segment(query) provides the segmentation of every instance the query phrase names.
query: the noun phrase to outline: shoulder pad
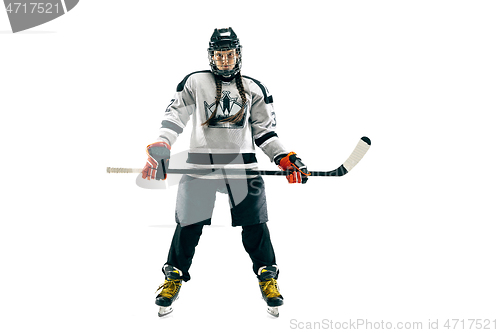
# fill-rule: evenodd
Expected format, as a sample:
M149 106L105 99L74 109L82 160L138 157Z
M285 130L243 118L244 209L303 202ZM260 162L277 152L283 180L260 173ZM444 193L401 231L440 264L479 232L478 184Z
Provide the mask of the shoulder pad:
M177 85L177 89L176 90L177 92L181 92L184 88L186 82L191 75L199 73L211 73L211 71L209 70L202 70L204 71L199 71L193 72L185 76L183 80Z
M264 98L265 103L268 104L273 103L273 99L272 95L269 95L268 97L268 92L265 86L259 81L250 77L243 75L242 77L246 78L253 81L253 82L257 84L262 91Z

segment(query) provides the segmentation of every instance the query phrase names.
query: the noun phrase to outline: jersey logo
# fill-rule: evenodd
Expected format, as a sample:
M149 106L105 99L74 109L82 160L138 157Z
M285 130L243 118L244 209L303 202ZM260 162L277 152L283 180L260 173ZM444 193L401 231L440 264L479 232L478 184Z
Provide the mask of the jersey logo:
M229 123L220 122L234 115L240 111L242 107L242 103L238 102L238 98L232 98L229 91L222 91L222 96L218 105L215 117L209 122L208 127L219 128L242 128L246 119L247 108L245 108L245 114L241 121L237 123ZM214 111L216 107L216 103L215 100L212 104L208 104L205 100L204 104L206 119L208 119Z

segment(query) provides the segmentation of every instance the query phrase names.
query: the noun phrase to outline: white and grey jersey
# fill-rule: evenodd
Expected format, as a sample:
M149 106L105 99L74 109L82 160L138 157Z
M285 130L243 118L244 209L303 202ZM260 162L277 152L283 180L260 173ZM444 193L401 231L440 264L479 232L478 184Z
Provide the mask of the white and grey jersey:
M237 123L221 122L223 120L236 114L242 107L242 101L235 80L227 82L222 81L222 87L221 98L216 109L216 87L214 76L210 71L202 71L189 74L178 84L176 93L167 108L162 121L159 139L173 145L178 137L185 129L190 119L192 119L192 132L187 163L194 168L242 168L253 169L257 168L257 161L255 155L255 145L261 148L266 155L273 161L277 156L288 153L278 138L275 130L276 122L272 96L264 85L258 81L246 76L242 76L242 80L247 102L245 106L243 119ZM203 125L215 110L216 114L212 121L207 125Z

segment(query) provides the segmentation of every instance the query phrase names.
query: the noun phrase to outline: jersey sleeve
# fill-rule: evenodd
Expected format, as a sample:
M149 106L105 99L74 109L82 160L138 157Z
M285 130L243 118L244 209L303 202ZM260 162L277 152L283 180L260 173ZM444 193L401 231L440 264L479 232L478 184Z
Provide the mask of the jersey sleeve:
M254 84L251 85L252 101L250 118L250 122L252 127L252 134L256 145L269 157L271 161L275 161L276 157L283 154L288 154L288 152L279 139L276 130L276 116L274 111L272 94L271 96L266 87L256 80L252 79Z
M195 97L192 85L192 81L190 75L188 75L178 84L176 92L166 110L162 119L159 137L158 140L167 142L168 144L173 145L179 136L184 130L189 120L195 109Z

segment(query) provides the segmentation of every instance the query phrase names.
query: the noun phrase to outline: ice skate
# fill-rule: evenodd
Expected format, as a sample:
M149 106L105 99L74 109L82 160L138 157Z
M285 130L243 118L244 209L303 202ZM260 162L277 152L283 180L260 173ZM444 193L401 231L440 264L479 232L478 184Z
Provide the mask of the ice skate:
M178 297L179 292L182 284L182 272L178 269L172 266L168 265L164 267L165 278L165 282L156 290L158 291L161 289L160 293L156 297L155 304L159 306L158 316L161 317L165 316L172 312L173 310L172 304Z
M283 297L280 293L278 285L276 279L278 270L277 266L265 266L260 268L258 272L258 276L259 284L263 299L266 301L268 307L267 312L271 315L275 317L279 317L279 312L278 307L284 304Z

